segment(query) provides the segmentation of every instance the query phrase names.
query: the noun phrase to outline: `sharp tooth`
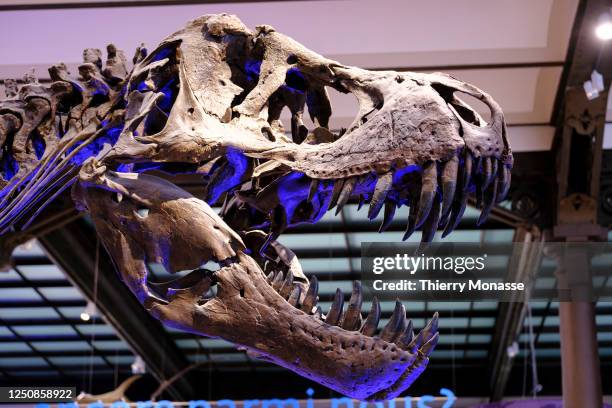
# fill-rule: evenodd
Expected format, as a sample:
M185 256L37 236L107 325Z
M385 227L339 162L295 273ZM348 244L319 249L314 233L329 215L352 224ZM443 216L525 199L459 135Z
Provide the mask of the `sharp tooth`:
M291 294L288 299L288 303L295 307L296 307L299 301L301 293L301 289L299 285L296 285L291 293Z
M367 336L373 336L376 332L381 313L380 306L378 299L375 296L372 301L372 305L369 313L367 317L360 330L361 333Z
M399 347L404 349L408 347L408 346L412 341L414 337L413 326L412 320L408 320L406 328L403 333L399 337L397 341L395 342Z
M307 201L308 202L310 203L318 191L319 184L319 180L317 179L312 179L309 190Z
M359 196L359 200L357 210L358 211L362 208L365 202L365 196L361 194Z
M272 285L274 289L278 292L279 292L283 284L283 273L282 271L278 271L275 276L272 282Z
M380 337L383 340L389 342L393 342L399 335L403 333L406 327L405 308L402 303L398 300L396 300L395 308L393 313L390 319L387 324L382 331Z
M466 149L464 160L463 170L462 177L462 191L468 191L472 173L473 167L473 158L470 152Z
M396 206L395 202L394 202L390 200L386 200L385 202L384 213L384 217L378 231L379 233L387 230L388 226L389 227L393 220L394 214L395 216Z
M482 184L477 182L476 184L475 182L476 188L476 193L475 191L476 201L476 208L482 208L483 197L484 191L482 188Z
M268 277L266 277L269 284L271 284L274 278L274 271L272 271L266 276Z
M368 213L368 218L371 220L375 218L379 213L386 199L388 193L392 185L393 177L392 172L388 172L378 178L374 190L370 203L370 207Z
M353 281L353 288L352 293L347 310L346 310L342 324L343 329L352 331L358 329L361 322L362 289L361 282L357 281Z
M467 191L463 191L459 199L454 202L450 218L441 236L443 238L452 232L458 225L461 220L466 208L468 198Z
M510 186L511 170L510 168L503 164L501 164L501 170L498 174L497 181L499 183L498 190L497 198L497 202L500 202L504 200L508 192Z
M425 328L420 331L419 333L413 340L408 347L410 349L415 351L421 348L422 345L426 343L437 333L439 316L437 311L432 318L428 323Z
M342 290L338 288L336 291L332 304L328 313L326 317L326 323L337 326L340 321L340 317L342 316L342 313L344 301L344 296Z
M435 199L428 217L423 226L421 239L421 243L419 247L418 253L422 253L426 248L428 243L430 243L433 239L438 226L440 214L440 201L437 199Z
M481 213L477 222L477 226L479 226L486 221L490 213L492 208L496 202L496 199L498 184L493 182L489 189L484 192L483 207Z
M442 202L441 218L446 218L451 208L451 205L454 199L457 183L459 159L457 156L453 156L445 165L441 175L442 182L443 204Z
M423 167L422 184L420 197L418 205L418 209L415 226L418 228L424 223L428 216L433 203L437 188L437 166L435 162L431 162Z
M498 160L494 158L491 159L492 165L492 169L491 178L489 182L489 183L493 182L496 178L499 169L498 166Z
M315 310L312 312L313 316L321 320L322 318L322 311L320 307L321 306L317 306Z
M335 180L334 183L332 191L332 195L329 206L330 209L336 206L344 183L344 180L340 179L341 180Z
M283 298L287 299L291 293L293 289L293 274L289 271L288 271L285 279L279 291L279 293Z
M420 348L421 353L427 356L431 355L437 344L439 339L439 333L436 332L434 336L422 346L421 350Z
M352 177L344 181L338 201L338 203L335 214L337 215L348 201L355 185L357 180L357 177Z
M485 190L487 189L492 179L492 162L490 157L486 157L483 161L483 172L482 189Z
M313 309L316 304L318 300L318 280L316 276L312 276L310 280L310 284L302 305L302 309L305 313L309 314L313 313Z
M417 205L417 201L411 193L409 196L409 213L406 230L402 239L404 241L408 239L414 232L416 228L416 217L417 211L416 207Z

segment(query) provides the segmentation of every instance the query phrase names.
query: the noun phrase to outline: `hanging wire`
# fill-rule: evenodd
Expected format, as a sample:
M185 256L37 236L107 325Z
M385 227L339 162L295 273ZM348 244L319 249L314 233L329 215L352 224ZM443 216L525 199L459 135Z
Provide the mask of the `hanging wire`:
M98 236L96 235L95 257L94 270L93 298L92 300L97 310L98 283L99 281L99 272L100 250L100 242ZM92 318L91 321L92 326L91 341L91 346L89 368L89 384L88 389L90 393L93 393L93 385L94 363L95 337L96 318Z
M530 302L527 302L525 306L527 308L527 312L529 320L528 331L529 329L529 346L531 359L532 379L532 396L535 400L537 397L537 393L541 390L541 386L539 383L537 369L536 349L535 346L535 338L533 330L532 311L531 307Z

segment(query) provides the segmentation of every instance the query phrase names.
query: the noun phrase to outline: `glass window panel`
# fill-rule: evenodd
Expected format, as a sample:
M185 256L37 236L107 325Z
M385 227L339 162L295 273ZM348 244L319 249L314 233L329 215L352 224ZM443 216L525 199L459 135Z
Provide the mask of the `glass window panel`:
M236 348L233 344L221 339L201 339L200 342L203 348L214 349L231 347Z
M54 364L58 366L65 366L88 365L92 364L95 365L104 365L105 363L103 359L99 356L69 356L71 357L63 356L58 356L54 357L49 357L49 360Z
M4 326L0 326L0 337L3 338L9 338L14 337L13 333L6 327Z
M435 353L436 358L444 358L448 359L453 358L457 359L458 358L463 358L465 350L436 350Z
M491 340L492 336L487 334L470 334L468 338L468 342L472 344L485 343L489 343Z
M38 326L13 326L13 328L19 335L29 337L59 336L66 337L76 336L78 334L68 325L42 325Z
M467 350L466 353L466 358L485 358L488 356L488 352L485 350Z
M513 240L514 234L514 229L498 229L496 230L482 230L483 237L485 242L489 243L510 242Z
M542 349L540 348L536 350L536 354L537 358L547 358L560 357L560 350L558 349Z
M498 307L498 302L496 301L477 301L473 302L473 309L476 310L496 310Z
M427 303L427 310L434 311L446 311L450 310L461 311L465 311L469 310L471 302L445 302L431 301Z
M312 274L323 275L327 275L337 273L345 273L350 271L349 258L312 258L310 259L301 259L300 261L303 271L308 275Z
M215 353L210 355L210 360L214 362L246 362L247 360L246 354L240 352L235 353Z
M51 342L40 341L30 343L39 351L63 351L67 350L74 351L82 351L91 350L91 348L86 341L71 341L57 342L49 341Z
M0 318L9 320L14 319L50 319L55 318L59 319L60 317L54 309L50 307L17 307L15 308L0 308Z
M15 270L11 269L5 272L0 272L0 284L3 282L10 282L21 281L22 279L17 273Z
M23 302L38 301L42 302L41 297L37 294L35 290L31 288L0 288L0 300L4 303L16 303Z
M544 277L539 277L536 279L535 288L538 289L552 289L554 288L556 283L556 279L551 277L552 278Z
M440 336L439 341L440 344L455 344L459 343L462 344L466 342L467 335L463 334L445 334L442 336Z
M106 356L106 358L111 364L124 365L130 365L135 362L135 357L133 356L119 355L121 356L113 355L108 355L110 356Z
M9 352L14 351L12 352L27 351L31 351L31 348L24 342L4 342L0 344L0 351L5 352Z
M54 264L50 264L46 265L23 265L18 267L19 271L26 277L26 279L35 281L38 280L66 280L66 278L62 271Z
M43 288L39 289L43 296L49 300L55 301L68 300L80 300L84 298L79 291L74 287L54 287L52 288Z
M443 317L439 319L439 327L449 328L454 327L454 328L461 327L467 327L468 325L468 318L457 318Z
M99 324L94 324L88 325L84 324L76 326L79 331L80 332L86 335L98 334L101 335L110 335L115 334L114 329L110 326Z
M188 360L192 363L200 363L209 361L208 356L204 354L191 354L187 356Z
M94 347L99 350L130 350L129 345L122 340L105 340L99 341L97 340L93 342Z
M612 315L599 315L597 316L596 317L596 321L597 325L611 325L612 323Z
M313 234L289 234L281 235L279 242L280 242L293 250L298 251L302 249L324 248L326 250L341 249L346 248L344 237L344 234L340 233L315 233Z
M476 318L471 318L471 319L470 323L471 327L493 327L495 323L495 318L481 317L474 317Z
M175 340L175 342L179 348L188 349L196 349L200 346L199 345L198 341L194 339L178 339L180 340Z
M544 322L544 326L550 327L553 326L559 326L560 322L559 317L557 316L547 316Z
M45 360L41 357L34 356L32 357L0 357L0 367L33 367L46 366L48 365Z
M600 341L612 341L612 332L604 332L600 333L597 333L597 340Z
M337 288L340 288L346 296L350 296L352 289L352 281L344 280L337 280L333 281L319 281L319 296L331 295L335 294Z
M36 240L32 240L24 244L17 246L13 252L13 256L17 257L20 256L46 256L44 251Z
M599 354L600 356L604 356L608 357L612 356L612 348L608 347L604 348L599 348Z
M58 308L59 312L65 317L71 319L81 318L80 317L80 315L84 310L86 306L85 303L83 306L79 306L61 307Z

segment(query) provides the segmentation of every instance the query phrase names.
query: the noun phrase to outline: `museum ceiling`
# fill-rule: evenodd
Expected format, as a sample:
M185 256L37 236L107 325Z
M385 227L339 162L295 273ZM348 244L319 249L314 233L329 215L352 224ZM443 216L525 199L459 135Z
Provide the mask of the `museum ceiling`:
M555 130L551 120L579 0L533 0L473 1L468 9L459 2L431 1L422 3L413 11L401 0L357 1L243 1L217 2L134 0L129 1L9 0L0 4L0 33L28 32L0 43L0 79L20 77L34 66L41 82L48 81L47 67L61 60L75 73L83 48L104 48L110 41L129 53L142 42L151 46L190 19L203 14L225 12L237 14L250 28L265 22L328 57L366 68L420 71L443 71L487 90L503 107L509 127L509 138L517 157L517 164L537 162L551 148ZM204 338L128 319L110 322L98 314L85 323L80 316L95 292L92 283L85 289L51 262L38 242L19 247L13 269L0 275L0 384L16 379L33 384L66 378L83 388L102 392L130 374L136 353L125 332L144 330L141 338L161 346L172 344L167 361L159 360L158 365L200 363L190 375L191 386L209 385L211 398L232 397L278 396L313 386L322 398L329 392L285 370L253 358L222 340ZM415 393L437 391L441 383L464 395L488 395L499 304L494 301L454 303L440 302L409 302L407 314L419 328L434 311L440 311L441 340L430 366L413 388ZM279 240L297 253L306 274L319 276L322 309L329 309L337 286L350 294L352 280L358 278L360 241L400 241L408 212L399 209L387 233L376 234L378 223L369 223L364 211L358 212L356 204L348 204L337 217L330 212L315 225L300 226L288 232ZM534 302L532 322L536 337L538 371L546 393L560 394L560 355L557 312L558 302ZM457 240L506 244L515 240L515 230L501 212L476 229L477 212L470 207L454 236ZM598 340L603 371L612 369L612 302L597 303ZM336 130L351 123L358 105L351 97L334 92L331 96L335 114L330 125ZM520 386L525 370L530 370L526 357L527 319L520 347L511 375L512 395L526 392ZM95 264L97 242L89 221L81 218L75 224L79 234L91 242L73 257L83 257L83 265ZM537 280L536 287L552 290L556 284L551 265L545 266L546 273ZM604 147L612 150L612 106L609 102ZM279 390L264 390L250 379L255 375L284 386ZM602 276L612 265L611 260L594 268L602 273L596 282L612 291L612 281ZM386 323L393 310L393 302L382 302L382 325ZM180 182L196 195L201 192L195 180L187 177ZM167 274L161 267L151 266L160 280ZM238 394L229 381L246 384ZM604 393L612 394L612 383L604 384ZM499 267L505 268L509 260L500 256ZM155 330L156 337L147 339L147 330ZM54 30L36 29L53 23ZM128 325L117 333L116 324ZM42 244L61 246L48 240ZM102 267L98 272L114 273Z

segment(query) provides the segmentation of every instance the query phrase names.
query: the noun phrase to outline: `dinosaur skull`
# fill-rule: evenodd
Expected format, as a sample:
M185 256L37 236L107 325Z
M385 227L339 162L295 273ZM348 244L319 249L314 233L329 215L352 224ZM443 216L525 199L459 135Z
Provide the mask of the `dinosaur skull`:
M165 40L151 54L139 47L129 75L124 55L112 45L103 70L100 50L85 50L77 81L69 79L66 66L60 63L49 70L53 82L49 88L28 77L21 88L7 84L7 98L0 105L0 235L27 228L45 206L75 182L72 196L79 207L90 214L122 277L147 310L167 324L191 332L228 340L257 355L352 397L375 400L394 397L407 388L423 370L437 341L437 315L415 338L399 301L387 326L376 335L380 309L376 300L364 322L361 315L362 297L360 284L356 282L346 311L342 291L338 291L326 316L317 307L317 281L306 279L294 254L275 240L285 228L304 222L315 222L334 206L338 211L351 199L369 203L368 217L372 219L384 208L383 231L400 205L410 206L405 237L421 227L423 244L431 241L436 230L443 226L445 236L460 222L469 194L474 193L482 210L480 223L508 191L512 161L503 115L495 100L477 88L446 75L364 70L326 59L265 25L251 31L237 17L224 14L199 17ZM328 93L329 88L356 96L360 108L348 129L330 130L331 105ZM202 175L207 202L197 199L170 182L144 173L152 169ZM192 270L173 282L150 282L149 262L162 263L170 272ZM483 102L491 110L488 124L457 95L464 93ZM280 117L285 106L291 113L290 135L286 135ZM223 198L225 203L219 216L208 206ZM208 261L218 262L219 269L211 272L201 267ZM313 124L310 130L302 117L306 108Z
M404 306L398 302L392 318L379 335L375 336L380 312L378 302L374 301L370 313L364 323L361 316L362 297L360 284L356 281L350 303L344 312L342 295L337 295L331 310L325 317L316 306L318 288L316 278L309 282L302 276L293 273L280 255L279 262L267 261L267 267L271 272L267 279L259 263L249 253L242 239L205 203L171 183L153 176L133 173L116 173L97 166L91 160L81 171L80 181L73 190L73 197L81 209L89 212L106 248L111 255L124 281L147 309L164 323L182 330L206 336L223 338L245 349L252 355L275 363L349 396L360 399L380 399L393 398L408 387L424 369L437 342L437 316L414 338L412 324L406 321ZM169 271L193 270L186 275L173 281L155 284L149 281L148 262L162 262ZM213 271L202 269L201 265L211 260L219 263L220 269ZM216 286L216 295L210 292L211 286Z
M189 22L185 28L170 36L136 66L128 83L126 123L119 141L103 162L129 161L182 162L201 166L208 177L208 202L215 202L224 192L243 186L237 195L241 201L272 217L272 230L278 233L287 227L302 222L315 222L330 208L337 204L340 209L350 197L370 203L369 217L374 218L384 206L387 225L398 205L409 205L412 213L408 222L407 235L423 225L423 241L430 241L439 224L446 225L446 234L455 227L463 214L468 193L476 191L483 208L481 222L494 204L504 197L508 189L512 155L506 139L506 129L501 109L492 98L475 87L443 74L398 73L389 71L375 72L346 66L318 55L268 26L261 26L253 33L234 16L222 14L205 16ZM331 105L326 91L328 87L354 94L360 104L355 122L347 129L335 134L328 127ZM489 124L457 97L455 93L464 93L482 101L491 109L491 119ZM285 135L279 117L283 107L288 107L292 114L290 138ZM306 105L315 126L309 131L302 119Z

